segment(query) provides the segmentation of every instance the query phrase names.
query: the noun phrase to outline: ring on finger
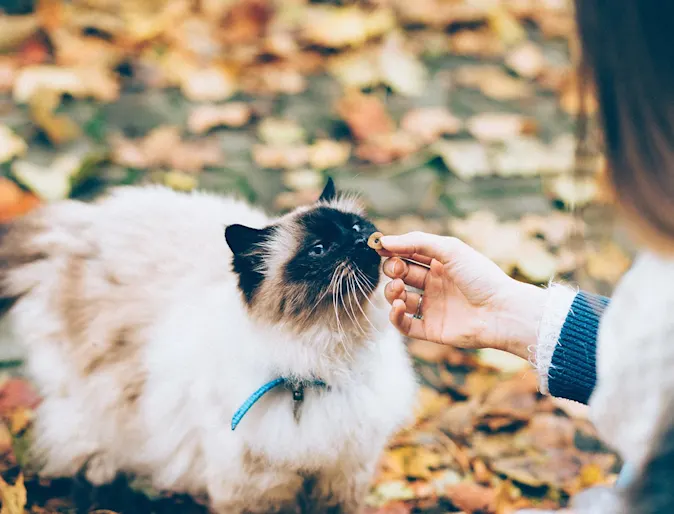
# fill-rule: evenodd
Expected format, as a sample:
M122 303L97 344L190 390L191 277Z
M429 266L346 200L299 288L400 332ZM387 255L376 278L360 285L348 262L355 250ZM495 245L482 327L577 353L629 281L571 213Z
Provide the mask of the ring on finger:
M423 317L421 313L422 309L423 301L423 295L419 295L419 300L417 304L416 312L413 317L420 320Z

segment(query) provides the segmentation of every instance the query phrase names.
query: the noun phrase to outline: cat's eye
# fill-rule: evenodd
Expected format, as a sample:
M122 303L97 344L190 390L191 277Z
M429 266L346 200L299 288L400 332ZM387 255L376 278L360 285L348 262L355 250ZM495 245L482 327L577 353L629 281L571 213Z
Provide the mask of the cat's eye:
M357 223L352 226L354 227L352 227L355 232L361 232L362 228L361 228L360 224Z
M313 256L319 256L323 254L325 250L324 245L319 243L315 245L310 249L309 254Z

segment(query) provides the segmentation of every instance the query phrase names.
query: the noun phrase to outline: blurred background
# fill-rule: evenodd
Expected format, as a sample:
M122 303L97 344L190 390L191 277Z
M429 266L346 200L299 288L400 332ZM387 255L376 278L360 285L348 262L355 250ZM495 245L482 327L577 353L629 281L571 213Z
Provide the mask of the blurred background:
M329 174L340 188L360 193L382 233L419 230L456 235L476 247L517 278L542 285L554 275L606 295L630 264L631 251L615 228L609 199L600 186L603 161L593 136L578 147L576 117L581 108L592 117L598 105L590 93L580 97L575 67L578 51L571 0L1 0L0 27L0 222L6 222L45 203L70 197L88 200L115 185L161 183L185 192L197 188L239 195L278 214L316 199ZM539 423L538 430L560 437L551 443L567 460L552 466L567 472L533 480L513 463L495 467L490 459L505 456L495 449L475 470L473 440L465 442L457 477L483 472L482 485L509 483L499 513L526 495L558 504L575 487L581 470L592 484L610 475L610 464L589 463L571 452L579 418L576 411ZM428 385L420 419L446 411L455 402L487 401L489 384L523 368L502 356L454 353L413 342L412 350ZM456 502L441 502L430 485L437 470L455 469L439 459L437 447L424 453L408 440L380 474L384 498L371 508L405 514L430 497L427 507L455 513ZM560 407L542 407L537 403L499 414L490 430L520 426L537 412L554 411ZM0 360L16 365L15 350L6 347ZM537 445L530 440L522 445L528 453ZM523 492L512 481L536 491Z

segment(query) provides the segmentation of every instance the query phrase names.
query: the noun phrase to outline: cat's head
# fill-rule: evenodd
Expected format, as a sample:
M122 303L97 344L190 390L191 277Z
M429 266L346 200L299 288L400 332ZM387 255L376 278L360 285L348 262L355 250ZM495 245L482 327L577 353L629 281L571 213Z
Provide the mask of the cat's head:
M233 270L238 276L239 288L250 312L275 323L282 323L302 329L317 324L333 326L340 330L354 330L365 326L364 318L368 300L380 281L380 256L367 245L368 237L377 229L365 216L363 209L354 199L338 195L333 182L330 178L318 201L312 205L298 208L268 227L257 229L237 224L228 226L225 231L226 240L233 254Z

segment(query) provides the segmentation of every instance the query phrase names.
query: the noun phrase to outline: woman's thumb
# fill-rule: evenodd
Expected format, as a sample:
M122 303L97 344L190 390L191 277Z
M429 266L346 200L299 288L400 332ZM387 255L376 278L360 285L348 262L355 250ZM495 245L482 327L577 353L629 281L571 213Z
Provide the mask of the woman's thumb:
M383 236L380 241L384 249L393 254L403 256L411 256L415 254L438 260L443 264L445 264L455 259L465 244L456 238L440 236L422 232L411 232L406 234L397 236Z

